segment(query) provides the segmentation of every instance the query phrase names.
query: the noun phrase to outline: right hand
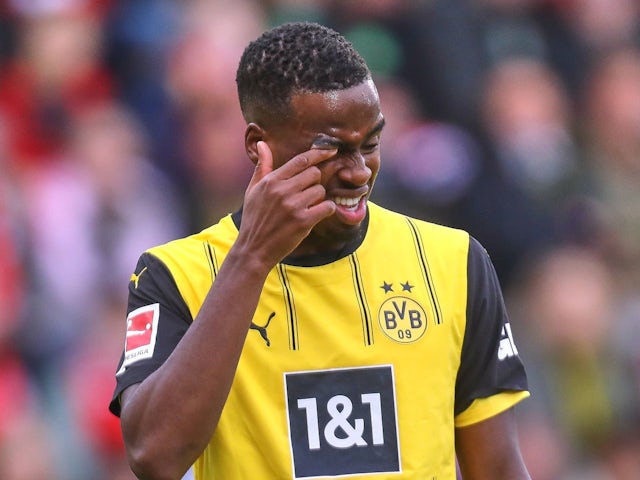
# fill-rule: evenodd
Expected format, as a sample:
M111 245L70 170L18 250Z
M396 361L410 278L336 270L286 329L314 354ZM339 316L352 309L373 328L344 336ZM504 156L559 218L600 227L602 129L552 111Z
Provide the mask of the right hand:
M260 259L270 269L295 249L317 223L335 212L336 207L333 201L325 199L325 189L321 184L321 171L316 165L335 155L336 149L327 149L313 148L294 157L278 168L274 170L272 153L266 142L261 141L257 143L258 159L254 173L245 193L242 220L237 244L244 246L254 259Z

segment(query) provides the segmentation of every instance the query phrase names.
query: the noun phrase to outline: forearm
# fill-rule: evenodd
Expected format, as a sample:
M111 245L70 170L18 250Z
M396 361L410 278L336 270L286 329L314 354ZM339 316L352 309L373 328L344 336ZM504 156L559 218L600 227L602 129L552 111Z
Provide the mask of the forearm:
M232 250L223 265L194 322L172 354L162 366L137 387L133 393L125 392L121 419L124 438L132 467L140 478L179 478L206 447L215 429L232 383L239 357L269 268L257 262L238 248Z

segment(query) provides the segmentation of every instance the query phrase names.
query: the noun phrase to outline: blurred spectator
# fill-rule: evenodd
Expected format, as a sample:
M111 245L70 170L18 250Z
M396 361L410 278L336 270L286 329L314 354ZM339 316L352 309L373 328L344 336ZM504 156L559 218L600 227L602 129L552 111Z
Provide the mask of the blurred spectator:
M79 342L65 365L63 374L65 393L69 401L72 422L78 430L79 440L85 447L88 455L92 456L95 468L94 474L105 480L131 480L135 478L129 468L124 449L119 420L102 406L110 401L115 384L112 359L120 355L122 347L123 308L127 308L120 297L107 297L94 307L93 312L95 319L85 337L85 341Z
M267 23L274 26L280 24L290 21L311 21L326 24L328 20L328 9L333 0L267 0L262 2L266 7L265 12L269 17ZM348 7L345 2L341 2L346 11ZM375 2L367 2L367 7L369 3L377 3Z
M56 465L54 448L55 440L54 435L42 413L33 402L26 401L21 408L13 409L10 421L4 434L0 439L0 477L4 480L59 480Z
M14 419L27 410L31 397L29 377L25 367L21 362L15 343L15 335L20 326L25 300L25 275L22 252L19 247L21 236L21 226L22 213L20 209L18 196L14 182L14 175L7 158L7 145L4 124L0 116L0 451L6 444L7 438L12 432ZM4 462L0 455L0 465Z
M554 72L538 60L520 57L515 57L498 64L488 72L483 99L483 124L494 147L498 167L508 181L514 184L535 202L549 208L557 205L576 175L578 167L577 149L572 137L572 118L570 101Z
M566 24L569 31L574 35L576 40L592 56L597 57L614 49L632 45L640 40L640 4L634 0L576 0L568 2L557 1L559 14Z
M27 9L19 19L21 23L15 55L0 72L0 112L6 119L10 159L23 169L52 161L63 150L73 115L87 107L111 98L114 91L110 74L101 63L101 47L99 19L92 10L80 8L82 2L61 2L66 7L40 12Z
M100 307L106 298L114 297L124 312L127 283L139 252L149 247L185 233L184 220L171 184L146 158L144 138L140 127L128 111L118 104L103 104L76 116L65 153L56 162L43 165L24 176L23 193L27 215L30 275L28 305L17 338L21 353L35 380L52 421L56 425L57 448L68 453L69 462L63 465L62 476L67 479L86 478L87 457L71 418L70 405L63 387L62 370L68 360L89 343L106 341L92 335L98 322L104 322Z
M34 367L51 365L49 355L61 355L64 350L84 335L92 319L90 313L101 297L122 288L127 283L136 255L150 245L167 240L186 231L170 183L145 160L144 143L141 130L133 118L119 106L113 104L99 107L78 117L74 124L72 146L62 160L28 174L24 188L28 217L31 267L32 273L30 307L20 340L24 354L34 362Z
M516 327L524 329L520 334L529 340L522 352L529 365L530 380L535 394L526 408L551 420L557 440L567 448L570 458L564 473L580 471L580 478L588 478L594 472L608 472L605 476L596 478L636 478L640 473L638 461L632 461L636 455L630 447L638 442L639 399L632 383L628 381L630 364L614 342L619 323L618 295L612 273L605 262L592 251L574 247L563 247L537 258L523 276L518 295L511 295L511 313L519 320ZM615 468L625 469L624 475L610 471ZM525 455L535 456L533 452L525 451ZM526 429L521 435L527 436Z
M15 333L19 327L19 321L23 294L22 273L11 237L6 229L4 214L0 209L0 360L0 450L12 433L13 423L16 417L20 417L28 408L31 388L27 370L21 362L14 340ZM3 460L0 456L0 465ZM0 473L0 478L5 478Z
M127 281L131 273L131 260L150 245L184 234L186 227L185 214L172 181L154 166L148 156L148 144L142 126L126 107L117 103L100 105L79 115L74 125L71 147L69 151L70 159L91 189L96 210L92 222L94 233L91 239L94 243L104 271L97 280L102 286L102 297L109 293L121 292L123 280Z
M24 301L24 274L22 260L22 253L19 249L22 213L19 204L18 193L14 184L14 172L8 162L5 126L2 117L0 117L0 256L0 352L10 343L13 332L16 328L20 317Z
M250 177L253 167L246 155L242 136L245 126L235 92L235 73L244 45L258 34L261 28L261 12L252 1L244 0L228 4L204 1L192 1L184 10L181 32L171 53L167 75L171 98L175 108L175 117L180 129L179 144L179 157L186 167L190 187L190 205L195 214L193 229L203 228L234 209L242 202L244 186Z
M498 62L513 56L529 56L535 58L544 58L547 46L544 35L533 14L539 2L535 0L436 0L432 2L413 2L407 14L398 19L396 31L404 51L406 61L402 69L402 75L417 93L423 111L431 118L448 121L472 129L477 127L480 104L479 94L485 72Z
M133 2L118 1L105 17L104 40L105 61L117 84L117 97L130 108L142 123L149 137L149 153L152 161L167 174L171 176L181 189L187 190L185 170L181 162L176 161L175 145L177 141L178 132L171 119L172 105L168 90L167 79L167 63L170 52L177 40L183 7L180 2L173 0L137 0Z
M460 127L443 122L428 121L416 107L415 96L397 79L377 80L382 106L387 123L381 145L382 155L384 159L372 198L383 205L414 216L436 222L455 226L460 223L459 210L479 172L480 166L480 149L473 137Z
M530 57L511 57L500 62L487 72L481 94L482 137L484 141L484 167L465 205L463 223L485 246L491 254L501 279L506 285L511 279L511 275L527 257L574 236L572 229L588 235L590 226L571 213L578 193L584 189L580 165L579 151L574 139L572 105L562 84L554 73L545 63Z
M640 203L640 49L623 49L610 54L597 64L589 78L583 99L584 121L584 148L589 164L592 180L593 198L598 202L609 240L607 254L616 264L618 270L632 276L632 282L626 285L637 285L640 278L640 211L637 207Z
M572 460L569 443L552 418L545 412L535 411L531 408L523 410L518 408L518 431L521 450L531 478L537 480L567 480L564 474L571 469Z
M635 0L551 0L539 2L541 6L535 16L547 40L548 48L546 58L563 80L573 99L578 100L589 71L596 62L613 50L627 46L640 45L640 4Z

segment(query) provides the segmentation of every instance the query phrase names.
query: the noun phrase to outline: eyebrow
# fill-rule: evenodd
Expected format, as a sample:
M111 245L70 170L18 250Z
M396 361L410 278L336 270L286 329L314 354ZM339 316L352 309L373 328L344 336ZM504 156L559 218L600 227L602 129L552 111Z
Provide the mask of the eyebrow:
M383 129L386 124L386 120L383 116L372 129L368 135L367 137L370 137L374 135L379 133Z
M343 146L344 142L336 138L330 136L326 136L323 134L321 138L317 138L314 142L318 142L324 145L339 148ZM386 119L383 117L374 125L365 138L368 139L377 134L381 132L384 127L386 123Z

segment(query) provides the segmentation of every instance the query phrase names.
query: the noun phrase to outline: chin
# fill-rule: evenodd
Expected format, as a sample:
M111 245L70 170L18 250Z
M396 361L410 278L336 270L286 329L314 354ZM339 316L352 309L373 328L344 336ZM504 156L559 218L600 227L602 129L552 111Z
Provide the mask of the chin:
M314 239L333 250L336 245L341 248L343 243L352 241L356 239L360 236L363 226L363 222L356 224L348 224L338 221L333 215L319 223L311 232L310 237L314 236Z

